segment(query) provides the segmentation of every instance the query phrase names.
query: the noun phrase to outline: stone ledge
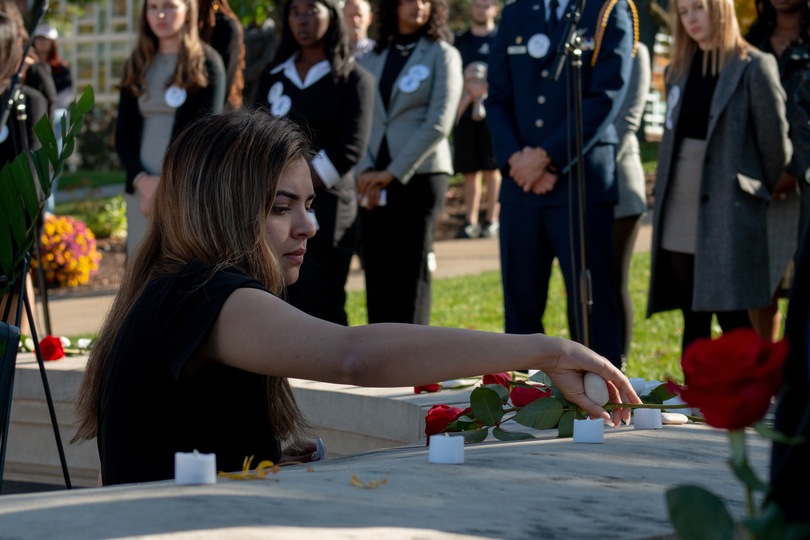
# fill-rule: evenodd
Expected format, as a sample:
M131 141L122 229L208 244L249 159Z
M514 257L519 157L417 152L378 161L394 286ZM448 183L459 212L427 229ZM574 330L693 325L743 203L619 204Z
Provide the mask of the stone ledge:
M460 405L468 403L470 390L447 391L436 394L414 394L412 388L369 388L292 379L291 383L300 407L317 434L323 438L330 456L336 457L379 449L424 443L424 417L429 407L437 403ZM14 385L5 474L9 480L30 481L60 484L64 483L38 365L33 354L22 354L18 356ZM72 445L68 442L75 432L74 400L84 372L86 356L78 356L45 363L47 375L73 485L95 486L99 467L95 441Z

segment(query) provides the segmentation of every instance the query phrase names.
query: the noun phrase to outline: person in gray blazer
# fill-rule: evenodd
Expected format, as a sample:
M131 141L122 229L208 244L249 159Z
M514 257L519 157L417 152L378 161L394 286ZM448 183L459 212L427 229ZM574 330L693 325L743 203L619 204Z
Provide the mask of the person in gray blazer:
M448 136L451 132L462 90L462 72L460 54L450 43L452 35L447 25L448 11L446 0L381 0L377 7L378 34L375 48L362 58L362 65L377 78L378 83L368 150L356 169L359 173L357 183L369 322L398 322L429 324L431 295L431 273L429 262L435 228L440 215L453 166Z
M716 313L723 331L750 326L747 309L769 305L772 296L768 264L767 209L771 191L792 154L785 114L785 95L774 58L750 46L741 38L732 0L678 0L672 3L673 51L667 75L667 111L656 180L651 281L647 314L679 308L684 316L683 348L699 337L710 337L712 314Z
M628 356L633 330L633 308L628 286L629 271L635 242L642 218L647 209L645 174L642 165L639 142L637 133L642 124L644 110L650 87L651 75L650 57L647 47L642 42L638 42L626 93L619 113L614 123L620 141L617 149L616 162L616 173L619 192L619 201L614 210L615 221L613 230L616 268L615 273L619 289L619 308L624 339L623 358Z

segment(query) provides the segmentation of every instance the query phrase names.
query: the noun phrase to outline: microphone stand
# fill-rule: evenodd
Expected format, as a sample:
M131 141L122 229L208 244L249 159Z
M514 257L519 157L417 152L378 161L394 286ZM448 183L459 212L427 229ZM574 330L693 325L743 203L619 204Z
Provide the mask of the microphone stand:
M66 457L60 434L53 401L36 330L36 325L33 314L33 307L29 301L26 290L26 276L28 272L30 257L30 252L23 260L19 286L19 295L15 320L16 324L15 332L18 339L24 309L28 320L44 391L66 488L72 489ZM7 351L10 359L3 358L0 374L0 389L4 399L0 399L0 488L2 484L8 438L14 377L16 366L16 351ZM8 88L0 103L0 128L7 123L21 84L21 76L27 55L33 40L33 32L48 9L48 0L42 0L37 6L28 31L29 38L23 49L21 61L17 71L12 77ZM15 293L12 287L8 292L8 300L2 321L10 315L11 299ZM35 246L39 247L39 226L35 223L34 233L36 237ZM46 324L50 333L50 318L46 314ZM9 276L0 276L1 282L7 282ZM28 152L27 144L24 143L22 151ZM23 133L23 138L27 142L27 134ZM42 291L45 292L44 284L41 280ZM8 381L2 381L5 376ZM39 270L43 269L40 263ZM14 120L26 120L18 118Z
M570 54L573 76L573 91L575 115L575 142L576 158L572 165L577 167L577 202L579 231L578 235L580 258L579 278L574 292L579 301L579 305L574 307L575 319L581 322L582 327L578 337L582 344L589 347L591 342L590 321L593 301L591 276L588 268L586 254L585 217L585 187L583 145L582 95L581 80L582 56L581 41L577 31L577 26L585 7L585 0L576 0L574 8L566 10L564 38L559 44L550 75L551 80L557 81Z

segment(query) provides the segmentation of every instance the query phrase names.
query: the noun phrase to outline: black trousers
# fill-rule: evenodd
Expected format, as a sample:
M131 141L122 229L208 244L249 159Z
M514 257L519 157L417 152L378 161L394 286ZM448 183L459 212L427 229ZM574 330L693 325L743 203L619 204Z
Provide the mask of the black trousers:
M625 359L628 355L633 332L633 307L628 285L630 269L635 241L640 227L642 214L617 218L614 223L614 260L616 264L615 273L617 284L619 301L618 305L620 321L622 328L622 334L624 338L622 355Z
M554 258L558 260L566 287L569 330L572 338L583 341L579 334L583 319L574 315L582 310L579 281L581 264L578 246L579 224L566 206L532 207L502 203L500 219L500 247L505 316L505 332L514 334L545 333L543 318L547 302L557 302L561 299L548 297L548 289ZM586 256L592 284L593 301L590 313L590 347L620 368L623 343L619 318L613 247L613 203L593 203L586 206Z
M716 315L723 332L728 332L737 328L752 327L747 310L728 311L722 312L692 311L692 301L694 282L694 255L674 252L661 249L661 264L669 266L674 279L671 285L676 290L684 320L684 329L682 339L682 354L691 343L699 338L711 338L711 326L712 316Z
M287 299L290 304L315 317L346 326L348 321L345 309L346 294L345 287L355 246L355 228L354 224L356 216L354 201L350 204L327 190L319 192L312 206L320 228L315 236L308 240L305 260L300 269L298 282L287 288Z
M405 185L396 180L387 187L387 205L370 210L359 208L362 237L368 317L369 323L384 322L402 322L428 325L430 321L431 293L431 273L428 268L428 255L431 251L436 227L443 206L448 183L448 174L417 174Z

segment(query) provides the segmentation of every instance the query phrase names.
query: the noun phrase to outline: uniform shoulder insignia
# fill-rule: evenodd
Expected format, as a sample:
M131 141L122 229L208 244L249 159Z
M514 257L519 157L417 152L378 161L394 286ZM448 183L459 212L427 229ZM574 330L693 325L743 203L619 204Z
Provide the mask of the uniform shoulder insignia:
M618 0L604 0L602 7L599 14L597 27L595 35L595 41L594 52L591 59L591 65L594 66L597 60L604 34L611 12L618 2ZM635 56L639 39L639 20L636 6L633 0L627 0L627 8L632 22L633 32L633 46L632 55Z

